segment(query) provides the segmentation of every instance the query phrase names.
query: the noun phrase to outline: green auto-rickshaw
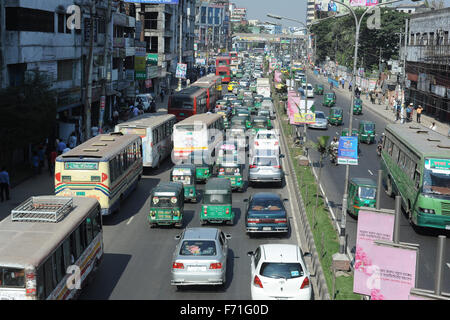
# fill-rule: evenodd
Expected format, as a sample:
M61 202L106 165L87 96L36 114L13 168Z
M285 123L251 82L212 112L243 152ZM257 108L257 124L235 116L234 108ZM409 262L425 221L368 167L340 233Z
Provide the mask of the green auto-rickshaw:
M320 84L316 84L314 87L314 94L321 95L325 94L324 93L324 86Z
M269 130L273 129L270 119L264 116L254 116L252 120L252 129L254 136L260 130Z
M371 121L370 121L362 120L364 121L360 121L359 128L359 142L363 142L369 144L375 142L375 123Z
M325 93L323 99L323 106L331 107L335 105L336 103L336 94L333 92L327 92L329 93Z
M361 207L369 207L373 208L376 207L376 198L377 186L374 180L367 178L351 178L349 183L348 196L349 194L347 210L352 216L357 217Z
M256 95L254 98L254 105L255 109L259 109L261 107L264 96L262 95Z
M170 176L170 181L175 182L182 182L184 186L184 195L185 201L197 202L196 177L196 170L195 165L191 164L180 164L174 166L171 171Z
M330 112L328 118L328 122L332 125L342 125L343 123L343 109L338 107L332 107L330 110Z
M195 174L196 182L200 182L204 183L212 176L213 170L213 163L206 154L204 154L202 150L195 150L189 155L187 159L182 161L182 164L190 164L195 166Z
M154 227L158 225L173 225L176 227L182 227L184 211L184 188L182 182L161 182L151 191L150 200L150 209L147 217L150 227Z
M230 179L212 178L207 181L202 202L202 207L200 213L200 223L203 225L208 222L215 223L220 223L224 222L228 224L232 225L234 221L234 213L232 209L232 189Z
M256 109L255 110L254 103L254 99L250 97L244 97L243 102L243 106L247 108L250 113L254 113Z
M250 83L249 90L252 91L254 93L258 92L257 91L257 88L256 83L252 83L251 85Z
M343 130L342 128L341 136L349 136L348 132L348 128L344 128ZM352 136L358 137L358 135L359 131L356 129L352 129Z
M222 116L223 117L223 121L224 127L225 129L229 128L228 111L224 110L223 110L215 112L217 113L217 114Z
M238 190L242 193L244 185L243 172L245 160L245 155L240 158L237 141L228 141L220 146L219 154L217 158L216 168L218 178L226 178L231 181L232 190Z
M353 113L354 115L358 115L362 114L362 106L363 104L361 99L357 98L358 99L355 99L353 106Z
M239 116L234 116L231 120L231 127L238 125L244 125L247 130L250 129L251 129L251 123L248 119L247 117Z

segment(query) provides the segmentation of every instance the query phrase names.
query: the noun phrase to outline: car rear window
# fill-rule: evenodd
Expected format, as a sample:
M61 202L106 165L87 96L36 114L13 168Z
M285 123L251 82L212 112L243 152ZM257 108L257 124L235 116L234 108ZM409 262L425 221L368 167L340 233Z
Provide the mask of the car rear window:
M325 117L323 113L317 113L316 116L316 118L323 119L325 119Z
M185 240L187 241L183 241L180 251L180 255L185 256L215 256L216 254L216 245L214 241L210 241L200 240L202 241L194 240Z
M260 270L260 274L265 277L276 279L282 278L287 279L302 277L304 273L300 263L263 263Z
M255 165L262 166L277 166L278 164L277 158L275 157L256 157L254 163Z
M4 267L0 267L0 287L25 288L25 274L24 269L12 268Z
M280 200L274 199L253 199L250 205L250 210L260 211L264 210L273 211L278 211L283 210L283 206Z

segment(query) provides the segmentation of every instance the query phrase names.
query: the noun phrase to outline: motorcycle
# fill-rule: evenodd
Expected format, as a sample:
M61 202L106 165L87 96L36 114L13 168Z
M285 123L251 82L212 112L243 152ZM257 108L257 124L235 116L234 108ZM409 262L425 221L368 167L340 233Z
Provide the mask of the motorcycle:
M329 150L330 158L330 162L334 164L336 167L338 164L338 148L336 147L330 147Z

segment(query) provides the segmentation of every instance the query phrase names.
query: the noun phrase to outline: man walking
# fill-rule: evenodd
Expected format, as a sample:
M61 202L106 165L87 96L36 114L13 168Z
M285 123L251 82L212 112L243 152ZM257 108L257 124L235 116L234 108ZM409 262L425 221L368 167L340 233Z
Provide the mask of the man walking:
M422 106L420 105L419 105L416 111L416 117L417 123L421 123L421 114L423 110Z
M3 166L0 172L0 195L1 201L2 203L6 197L6 201L9 200L10 200L10 184L9 175L4 166ZM4 196L5 194L5 198Z

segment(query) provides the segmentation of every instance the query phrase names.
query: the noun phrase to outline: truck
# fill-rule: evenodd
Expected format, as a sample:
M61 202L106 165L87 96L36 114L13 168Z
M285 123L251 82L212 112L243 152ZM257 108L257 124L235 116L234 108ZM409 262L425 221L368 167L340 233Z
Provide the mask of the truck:
M268 78L258 78L257 81L257 93L258 95L262 95L265 97L269 97L271 96L270 87L270 83Z

